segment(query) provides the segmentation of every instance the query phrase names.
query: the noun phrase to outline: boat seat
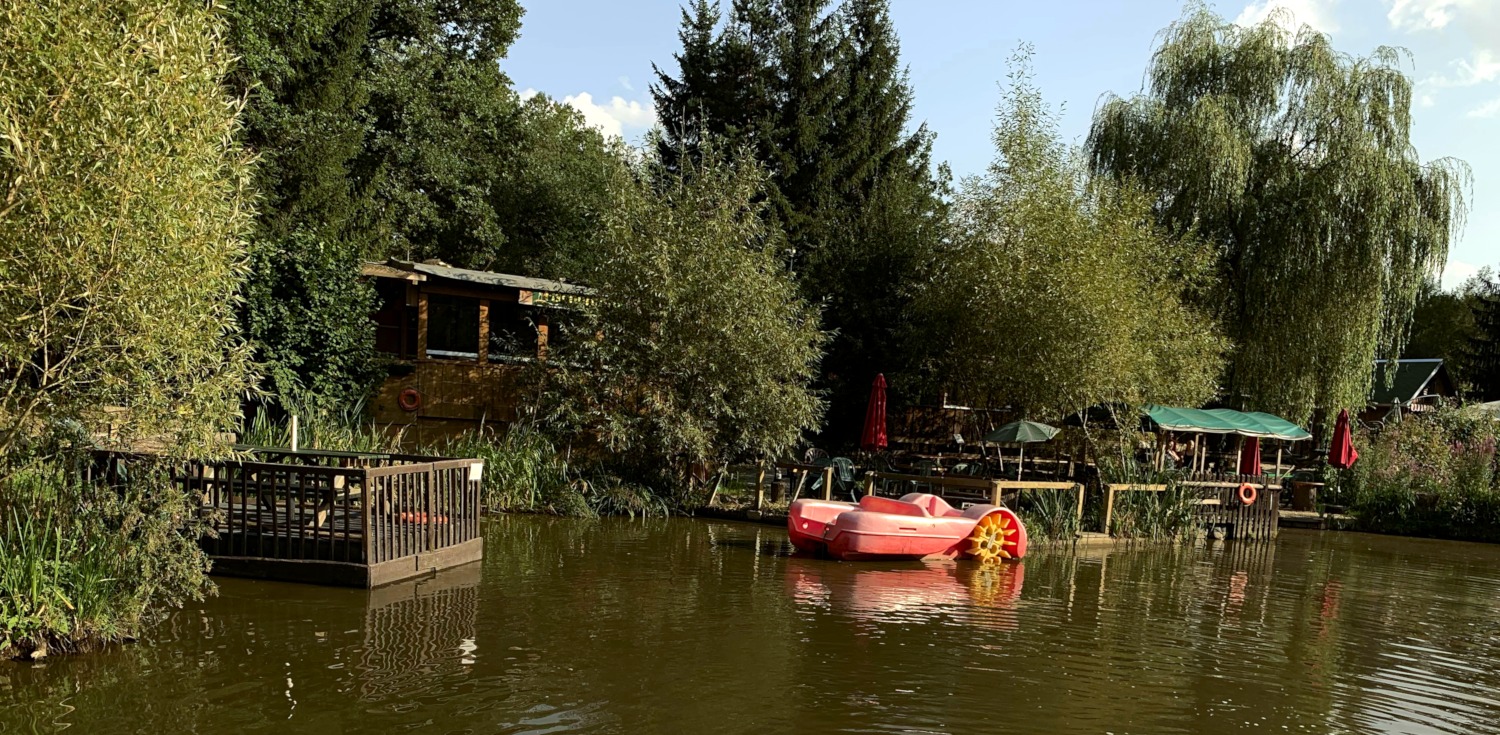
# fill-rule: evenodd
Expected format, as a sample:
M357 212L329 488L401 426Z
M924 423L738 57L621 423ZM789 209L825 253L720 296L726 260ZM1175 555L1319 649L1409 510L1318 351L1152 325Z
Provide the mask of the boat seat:
M922 517L930 517L931 515L927 508L915 504L894 499L871 495L866 495L859 500L860 509L873 512Z
M914 493L903 497L901 502L913 503L922 508L932 517L943 517L960 514L944 500L936 495Z

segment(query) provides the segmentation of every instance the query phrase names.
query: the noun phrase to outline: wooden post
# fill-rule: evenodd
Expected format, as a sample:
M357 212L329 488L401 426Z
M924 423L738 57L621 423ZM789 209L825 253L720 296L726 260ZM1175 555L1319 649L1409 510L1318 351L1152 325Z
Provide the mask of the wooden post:
M872 471L866 471L863 489L863 495L874 495L875 477L875 473Z
M1078 527L1081 532L1082 529L1082 520L1084 504L1085 494L1084 486L1080 483L1075 483L1077 498L1076 516L1078 521Z
M427 359L428 339L428 326L429 304L428 296L425 292L418 293L417 333L417 359Z
M488 299L480 299L479 303L478 320L478 347L477 354L479 364L487 363L489 331L489 307L490 303Z
M536 356L538 360L545 360L547 356L550 330L549 320L546 314L542 313L537 316L536 328L537 330L537 352Z
M1115 484L1106 484L1106 505L1103 518L1103 526L1102 531L1105 535L1109 535L1111 531L1112 510L1115 497Z
M834 467L831 465L823 469L823 500L832 500L832 489L834 474Z
M765 496L765 481L767 473L767 466L765 461L761 461L759 468L756 483L755 508L757 511L763 508Z
M1275 471L1279 481L1282 476L1281 467L1282 469L1282 455L1285 442L1279 440L1277 446L1277 455Z
M790 496L789 502L795 501L800 495L800 493L806 483L810 473L806 468L801 469L794 469L793 472L798 475L798 480Z
M1002 492L1001 485L999 480L992 480L990 493L991 499L991 504L997 506L1001 505L1002 497Z

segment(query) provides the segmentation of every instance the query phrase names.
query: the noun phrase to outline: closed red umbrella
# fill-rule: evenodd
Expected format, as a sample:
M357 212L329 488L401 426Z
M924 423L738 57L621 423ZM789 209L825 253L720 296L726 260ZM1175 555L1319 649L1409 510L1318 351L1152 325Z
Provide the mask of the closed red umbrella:
M1262 473L1260 448L1257 437L1248 437L1242 444L1239 466L1239 474L1257 476Z
M878 374L872 386L860 444L865 451L875 452L885 449L888 444L886 426L886 382L882 374Z
M1344 408L1338 417L1334 430L1330 447L1328 461L1330 465L1338 469L1346 469L1352 466L1358 459L1359 455L1353 444L1351 426L1348 410Z

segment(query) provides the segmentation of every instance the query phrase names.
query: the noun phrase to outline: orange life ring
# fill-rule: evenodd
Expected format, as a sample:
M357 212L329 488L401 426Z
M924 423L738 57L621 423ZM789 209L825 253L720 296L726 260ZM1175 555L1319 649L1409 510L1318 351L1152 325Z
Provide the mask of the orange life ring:
M1247 483L1240 485L1237 492L1240 502L1246 506L1253 505L1256 501L1258 497L1258 491L1254 485Z
M422 397L418 391L409 387L398 394L398 404L402 410L409 412L413 412L417 410L421 407Z

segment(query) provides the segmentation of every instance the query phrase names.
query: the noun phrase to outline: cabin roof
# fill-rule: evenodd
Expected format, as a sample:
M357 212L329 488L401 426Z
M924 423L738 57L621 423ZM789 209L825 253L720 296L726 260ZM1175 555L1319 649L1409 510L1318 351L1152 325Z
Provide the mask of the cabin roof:
M568 294L593 295L592 289L579 285L560 281L493 272L452 267L442 263L405 261L393 258L383 262L372 262L364 264L361 269L361 275L379 278L395 278L418 282L433 278L468 283L482 286Z
M1392 368L1388 360L1375 360L1373 382L1370 403L1377 405L1390 405L1407 403L1424 394L1434 383L1445 371L1442 359L1402 359ZM1387 369L1394 371L1387 384Z

